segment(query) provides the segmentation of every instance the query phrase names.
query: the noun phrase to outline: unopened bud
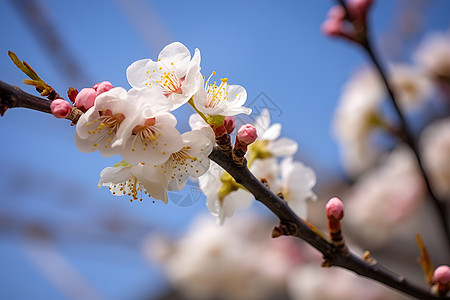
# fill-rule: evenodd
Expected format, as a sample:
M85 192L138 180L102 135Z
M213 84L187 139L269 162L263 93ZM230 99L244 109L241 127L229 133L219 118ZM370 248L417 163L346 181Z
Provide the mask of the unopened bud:
M328 220L331 216L332 217L337 220L341 220L343 218L344 214L344 204L339 198L335 197L331 199L330 199L326 205L326 213Z
M85 112L94 105L97 94L96 90L92 88L85 88L80 91L76 97L75 102L75 106L82 111Z
M235 123L234 118L233 116L226 116L224 120L224 125L226 129L228 134L230 134L234 131L235 127Z
M450 267L446 265L441 265L435 269L433 277L434 281L438 282L441 284L449 284L450 282Z
M52 114L57 118L65 118L68 116L72 109L72 106L66 101L62 99L56 99L51 102L50 106Z
M335 197L330 199L326 205L326 215L328 219L328 225L330 236L335 247L339 251L343 253L347 253L348 251L343 238L341 230L340 221L344 215L344 206L342 202L339 198Z
M108 81L104 81L102 82L97 84L93 86L93 89L96 90L97 94L97 96L104 92L108 91L113 88L113 85Z
M435 269L433 276L433 280L434 284L431 287L431 291L434 295L439 297L443 297L449 293L450 289L450 267L446 265L442 265Z
M251 124L247 124L242 126L241 127L238 131L236 137L236 139L240 144L245 145L249 145L253 143L257 138L258 137L256 128Z

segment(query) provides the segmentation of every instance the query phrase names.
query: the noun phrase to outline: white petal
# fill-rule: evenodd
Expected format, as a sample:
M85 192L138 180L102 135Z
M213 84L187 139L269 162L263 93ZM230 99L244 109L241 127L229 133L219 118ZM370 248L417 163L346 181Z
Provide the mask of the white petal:
M259 139L261 140L265 140L272 141L276 139L280 136L281 130L281 124L277 123L275 123L264 131L258 131Z
M293 155L297 152L298 146L298 145L295 141L288 138L283 137L274 141L268 145L268 149L273 155L278 156L286 156Z

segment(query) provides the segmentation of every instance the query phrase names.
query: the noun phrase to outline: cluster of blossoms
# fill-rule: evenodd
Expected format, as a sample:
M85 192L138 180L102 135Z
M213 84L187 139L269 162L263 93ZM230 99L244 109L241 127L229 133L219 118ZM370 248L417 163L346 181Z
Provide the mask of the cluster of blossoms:
M242 86L228 84L228 78L222 78L219 83L210 81L215 72L206 80L200 71L200 51L196 49L193 57L183 44L176 42L165 47L160 53L157 61L146 59L137 61L129 66L126 73L131 89L127 90L121 87L113 87L111 83L104 82L71 94L75 107L84 112L77 122L75 140L77 148L84 153L99 151L102 156L109 157L119 154L124 160L102 170L98 187L107 186L113 195L128 195L132 200L142 199L143 194L166 203L168 202L168 191L181 191L189 178L199 178L200 187L207 196L207 204L211 212L219 217L220 223L233 214L235 209L249 206L253 196L217 165L210 162L208 157L217 141L219 147L227 144L231 145L229 136L235 128L233 116L243 113L249 115L252 110L243 106L248 95ZM239 163L243 164L247 155L248 165L258 176L266 178L271 188L283 193L286 200L300 216L306 217L306 199L315 197L311 190L316 181L314 172L300 163L292 161L291 156L297 151L297 143L287 139L277 139L282 128L278 123L269 128L270 120L269 114L266 110L254 125L246 124L237 131L233 157ZM171 112L187 103L197 112L189 118L192 131L181 133L176 128L177 120ZM70 111L70 104L58 100L53 102L52 112L56 117L65 118ZM277 180L278 170L276 157L288 157L282 163L282 182ZM261 174L269 169L274 171L270 174Z
M265 108L255 122L254 127L258 133L258 137L248 148L246 155L250 171L269 188L274 192L279 193L297 215L303 218L307 218L307 200L315 200L316 196L312 190L316 183L316 175L312 169L293 159L298 147L296 142L287 138L279 138L281 131L281 124L277 123L270 125L270 112ZM234 214L236 209L244 209L250 206L253 200L253 195L243 188L226 172L213 161L207 173L199 178L199 186L207 197L207 205L212 214L219 218L219 222L223 223L226 217L230 217ZM240 130L236 136L240 137Z

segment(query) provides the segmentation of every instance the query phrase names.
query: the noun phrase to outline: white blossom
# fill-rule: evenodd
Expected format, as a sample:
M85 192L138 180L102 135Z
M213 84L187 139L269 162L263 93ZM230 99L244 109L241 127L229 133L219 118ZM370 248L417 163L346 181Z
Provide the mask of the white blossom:
M136 111L135 118L124 126L121 138L115 142L123 145L121 152L122 157L128 162L134 164L141 162L149 164L161 164L168 160L171 154L180 150L182 146L182 140L181 135L175 127L177 123L175 116L168 112L169 107L165 104L158 100L165 97L150 89L138 90L134 89L128 93L134 93L136 100Z
M220 224L224 223L226 217L230 217L233 216L236 210L246 209L253 203L253 195L239 186L230 175L223 170L220 166L213 162L211 162L210 168L203 176L199 177L199 186L202 191L207 197L207 206L212 215L216 216Z
M432 186L435 188L437 193L446 201L450 201L450 119L448 118L431 123L423 132L420 138L420 145L422 149L424 164L429 173L432 182Z
M255 159L249 167L250 170L254 176L260 180L265 179L269 187L273 191L280 191L280 179L279 181L280 167L278 161L276 157L269 157L262 159Z
M118 196L127 195L131 197L130 201L140 199L142 202L142 194L148 194L148 196L160 200L166 204L168 203L168 198L166 190L167 182L163 174L160 170L156 170L143 164L131 165L124 161L112 167L108 167L102 170L100 174L101 178L97 187L108 186L112 194Z
M121 137L121 133L126 126L135 118L136 114L135 106L136 108L135 98L128 94L126 90L120 87L117 87L103 93L97 97L94 105L84 114L79 119L76 127L75 142L79 151L87 153L99 150L102 155L107 157L115 155L119 153L121 149L121 143L117 142Z
M196 112L195 114L191 114L190 118L189 119L189 124L191 128L191 130L199 130L208 138L214 143L215 141L215 134L213 130L210 125L205 122Z
M264 109L261 114L256 120L254 126L256 128L258 135L257 141L249 146L250 151L260 151L264 152L263 156L277 156L277 157L294 155L297 151L299 145L294 141L285 137L279 138L281 131L281 124L277 123L270 125L270 113L268 109Z
M346 170L352 175L358 175L373 165L379 158L381 151L374 143L374 137L376 133L390 125L382 113L381 105L387 97L386 90L378 74L374 69L365 68L355 73L345 85L336 110L333 123L334 133L341 147L341 154ZM395 93L398 98L400 107L407 112L417 109L428 99L432 92L431 82L425 74L415 67L399 64L393 64L390 68L391 74L389 78Z
M417 62L417 64L423 68L426 72L434 77L441 78L450 78L450 31L445 32L438 32L432 33L428 35L417 49L413 55L413 59Z
M223 78L218 86L217 82L209 83L209 78L206 82L204 88L200 88L198 92L194 96L194 104L199 111L210 116L220 115L223 116L233 116L242 113L249 115L251 113L251 109L242 106L245 102L247 98L247 92L242 86L236 85L228 85L228 78Z
M391 82L395 92L397 92L400 103L399 104L405 111L413 111L419 109L432 94L433 92L433 85L430 79L420 68L405 64L391 64Z
M161 237L150 237L145 245L144 252L151 260L161 264L171 284L189 299L223 299L250 300L275 299L278 294L284 291L287 278L290 274L309 254L308 250L304 251L301 245L291 238L273 240L266 234L271 227L266 221L255 215L244 213L233 218L223 226L218 226L209 216L199 216L182 237L174 241L168 241Z
M149 88L155 89L161 93L166 97L166 101L170 104L170 110L174 110L187 102L201 87L203 80L200 71L200 53L197 48L191 60L190 51L182 44L177 41L166 46L160 53L157 62L149 59L138 60L129 66L127 70L127 77L131 86L138 89Z
M290 157L286 157L281 163L280 167L282 176L281 185L281 191L290 208L299 216L305 220L307 217L307 200L316 200L317 197L312 190L316 183L316 175L312 169L303 165L300 161L295 161Z
M172 153L167 161L161 166L169 181L168 189L178 191L184 188L187 180L190 176L195 178L202 176L209 168L210 164L210 160L207 156L212 152L213 144L210 139L205 136L200 130L188 131L182 135L182 147L179 151Z
M310 300L377 300L381 299L400 300L406 300L407 298L397 292L390 289L368 279L362 277L340 268L324 268L319 266L318 263L312 263L303 265L296 269L289 278L288 283L288 287L290 299L297 300L301 300L305 299Z
M345 196L346 214L343 224L348 223L346 227L354 236L360 240L366 245L372 247L378 247L382 245L386 242L393 236L401 231L399 225L413 215L421 207L426 191L423 180L417 168L417 165L414 157L410 150L406 148L400 148L387 155L384 161L379 167L368 172L362 175L352 188L349 195Z

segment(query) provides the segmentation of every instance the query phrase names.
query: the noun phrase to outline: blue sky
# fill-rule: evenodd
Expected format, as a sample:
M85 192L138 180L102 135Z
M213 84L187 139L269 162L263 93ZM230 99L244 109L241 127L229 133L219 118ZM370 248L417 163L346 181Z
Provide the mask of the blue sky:
M68 51L80 68L82 76L73 79L63 69L64 62L40 42L46 39L31 29L12 1L1 0L0 8L0 79L32 93L33 89L21 84L25 76L8 60L7 51L11 50L28 63L63 96L70 85L80 90L104 80L129 89L124 71L133 61L144 58L156 58L159 51L167 44L174 41L182 41L192 52L199 47L202 57L202 72L208 76L213 70L221 77L227 77L230 83L243 85L248 93L248 101L255 109L268 102L278 109L273 119L283 124L282 134L298 141L300 155L310 164L321 168L319 183L328 176L342 173L337 146L331 135L331 122L341 88L351 74L365 62L365 57L357 48L342 41L324 37L318 29L333 1L170 1L121 0L71 1L45 0L37 1ZM184 229L195 214L207 211L203 199L196 199L196 204L182 209L171 202L167 206L149 201L131 204L124 198L112 197L106 189L96 189L100 171L121 159L116 157L105 159L97 153L85 154L78 152L73 142L74 127L49 115L22 109L12 109L0 121L1 146L0 151L0 249L0 298L31 298L60 299L65 297L43 274L27 253L26 236L33 224L44 224L60 252L85 279L106 299L138 299L146 293L154 293L161 281L155 268L147 266L142 258L136 257L139 241L147 231L158 230L174 233ZM374 36L379 43L379 50L387 57L397 60L408 60L408 55L426 31L449 29L450 2L443 0L431 1L376 1L371 16ZM401 8L412 10L421 5L422 26L415 38L400 37L396 15ZM122 240L104 228L101 220L108 218L123 220L124 224L136 223L135 227L122 227ZM185 130L190 109L177 112L180 130ZM394 47L399 39L401 48Z

